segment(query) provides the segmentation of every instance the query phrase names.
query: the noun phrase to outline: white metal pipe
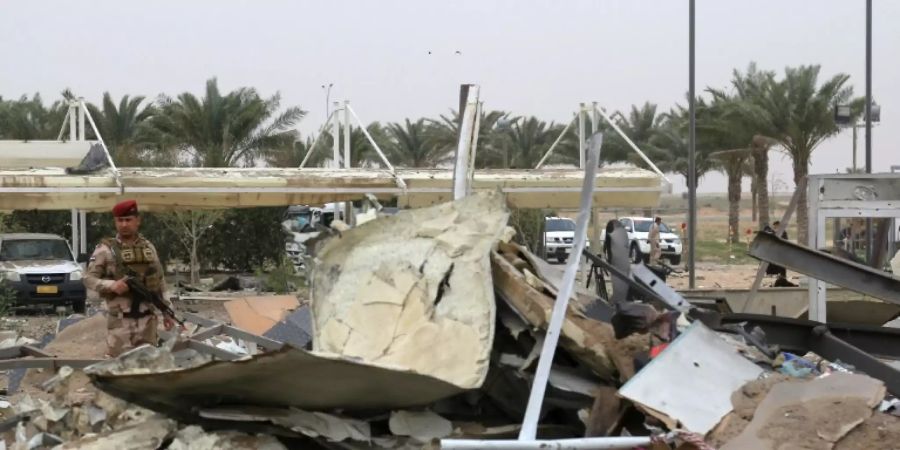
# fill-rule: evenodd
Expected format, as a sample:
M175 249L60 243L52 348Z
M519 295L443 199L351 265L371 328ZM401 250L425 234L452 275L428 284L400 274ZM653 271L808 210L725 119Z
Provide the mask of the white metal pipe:
M545 162L553 152L556 147L562 139L569 129L577 119L577 115L575 115L571 121L564 128L557 138L546 152L538 163L535 168L536 170L541 168Z
M79 222L78 211L75 209L71 209L70 223L71 225L71 241L72 249L73 253L78 253L80 248L79 241L80 234L78 230L79 226Z
M471 184L474 179L475 165L477 153L477 145L480 133L480 124L483 107L483 102L477 102L477 106L473 131L471 154L468 167L467 176L470 185L469 189L471 192Z
M585 114L585 106L584 102L579 104L578 119L578 129L579 151L579 168L584 168L585 160Z
M331 111L323 124L320 128L311 146L307 149L307 153L304 158L300 164L299 168L304 168L307 162L315 149L318 142L320 138L323 134L329 123L330 123L335 112Z
M70 104L69 112L68 116L69 120L69 140L74 142L77 138L77 129L75 109L78 107L73 104Z
M85 109L81 108L78 108L78 129L79 141L86 141L85 115ZM83 102L83 98L79 98L79 102Z
M405 191L407 187L406 184L396 173L394 168L376 142L362 123L355 111L348 104L348 109L358 124L361 130L369 142L373 147L375 149L381 160L395 179L399 187Z
M597 437L593 438L582 438L551 440L532 440L528 441L516 440L476 440L454 439L443 439L440 443L440 449L552 449L567 450L581 449L588 450L629 449L642 446L649 446L652 442L651 437Z
M591 112L591 126L592 124L591 132L596 134L599 130L599 123L600 119L598 109L598 103L593 101Z
M587 235L587 228L590 217L596 174L602 142L602 133L597 133L592 136L588 159L584 167L584 177L574 239L574 247L570 256L558 291L545 336L520 433L518 439L522 441L533 441L536 437L538 423L548 380L559 337L579 267Z
M120 188L124 188L121 181L119 172L103 139L90 113L87 109L84 101L80 101L80 107L85 113L85 115L105 153L106 156L114 175L115 182ZM71 115L74 119L74 114Z
M477 113L478 91L478 85L470 85L468 92L466 104L463 112L459 130L459 135L453 177L453 197L455 201L468 195L470 186L468 175L469 159L471 155L473 127Z
M57 140L60 141L62 140L65 130L69 122L69 117L72 113L72 109L70 108L69 108L65 117L64 118L62 125L58 134Z
M70 193L77 194L100 193L150 194L157 193L212 193L289 194L315 193L322 194L358 194L373 193L393 194L408 193L412 194L421 193L451 193L453 188L429 188L425 187L409 188L316 188L288 187L283 187L144 187L107 188L99 187L0 187L0 193L25 193L29 194L52 193ZM501 187L501 191L505 193L557 193L578 192L582 188L572 187ZM594 187L594 193L607 192L661 192L659 187Z
M671 185L671 182L659 168L652 162L620 128L608 115L603 108L598 108L597 110L608 124L626 141L629 145L652 169L655 172Z
M87 253L87 227L86 212L80 209L78 213L79 219L79 231L80 235L79 244L79 254Z
M343 168L351 168L351 125L349 109L349 101L345 100L344 103L344 161Z
M333 119L332 125L333 147L333 155L332 168L340 168L340 120L337 112L339 109L339 102L333 102L333 107L336 113Z

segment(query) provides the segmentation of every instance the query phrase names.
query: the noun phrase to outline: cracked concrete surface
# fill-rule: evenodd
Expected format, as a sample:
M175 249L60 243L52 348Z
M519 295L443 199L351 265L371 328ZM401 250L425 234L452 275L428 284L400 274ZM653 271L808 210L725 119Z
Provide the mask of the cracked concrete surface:
M498 193L480 193L458 201L422 209L403 211L395 216L367 223L324 244L313 272L311 289L313 322L315 328L314 351L361 359L368 363L401 367L438 378L463 388L477 388L486 376L493 336L495 308L489 260L490 249L503 233L508 216L503 196Z

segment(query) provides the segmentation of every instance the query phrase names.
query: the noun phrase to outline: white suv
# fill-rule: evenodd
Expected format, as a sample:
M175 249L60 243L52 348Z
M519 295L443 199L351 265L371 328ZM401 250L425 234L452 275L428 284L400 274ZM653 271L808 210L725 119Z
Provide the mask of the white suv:
M569 218L551 217L545 217L545 224L544 243L547 259L554 258L561 263L565 262L571 253L574 246L575 226L575 222Z
M648 262L650 251L650 245L648 239L650 227L653 223L654 219L645 217L625 217L617 219L623 224L628 233L629 243L629 254L632 261L636 263L641 261ZM665 223L660 223L660 243L662 258L669 259L672 265L678 265L681 263L683 247L681 240ZM600 236L602 236L601 243L605 243L605 229Z

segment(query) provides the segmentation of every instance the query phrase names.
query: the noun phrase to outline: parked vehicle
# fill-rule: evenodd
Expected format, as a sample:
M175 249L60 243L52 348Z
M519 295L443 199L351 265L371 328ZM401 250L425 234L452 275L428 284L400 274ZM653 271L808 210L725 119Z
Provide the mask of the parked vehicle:
M649 261L650 245L648 240L650 228L655 219L646 217L624 217L618 219L623 225L628 233L629 243L629 254L633 263ZM669 260L672 265L679 265L682 259L683 245L681 239L664 223L660 223L660 243L662 258ZM605 229L601 234L601 246L605 241Z
M16 291L16 305L46 304L55 305L71 305L75 312L83 313L85 309L86 293L82 280L83 270L74 255L67 241L59 235L31 233L9 233L0 235L0 275L8 286Z
M547 259L555 258L561 263L565 262L572 251L574 245L575 227L575 222L569 218L551 217L545 217L544 245Z

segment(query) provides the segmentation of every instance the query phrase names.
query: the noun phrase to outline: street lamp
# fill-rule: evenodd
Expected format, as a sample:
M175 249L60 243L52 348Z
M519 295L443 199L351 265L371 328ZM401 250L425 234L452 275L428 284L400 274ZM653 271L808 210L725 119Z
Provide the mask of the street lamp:
M864 119L861 123L853 117L851 105L847 104L836 104L834 108L834 119L836 124L842 127L850 127L853 131L853 150L852 169L855 174L857 168L857 129L867 127ZM872 123L876 123L880 122L880 106L873 101L872 105L870 118Z
M326 121L330 115L330 108L329 110L330 102L330 93L332 86L333 88L333 83L330 83L326 85L325 84L321 85L321 88L326 91Z

